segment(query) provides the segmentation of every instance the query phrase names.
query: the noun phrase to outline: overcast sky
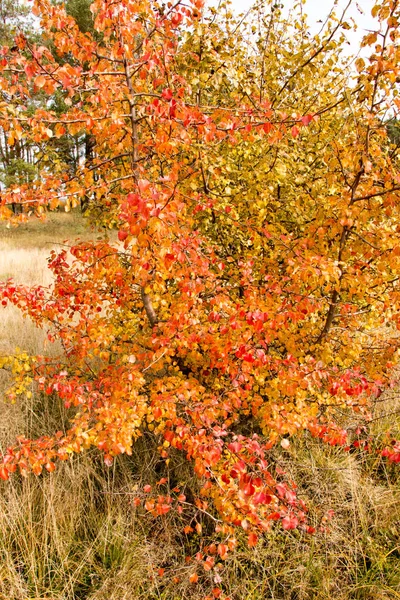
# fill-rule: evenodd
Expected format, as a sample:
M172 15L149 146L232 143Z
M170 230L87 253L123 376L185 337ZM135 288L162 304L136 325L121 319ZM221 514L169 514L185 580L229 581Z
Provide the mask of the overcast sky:
M353 17L358 26L357 32L347 30L346 34L351 44L351 50L355 52L359 48L359 43L366 30L376 28L376 22L371 15L371 10L376 0L353 0L351 5L346 14L346 18ZM317 22L325 20L333 4L333 0L307 0L304 11L308 15L311 33L316 33L322 24ZM236 10L240 12L244 11L249 8L253 4L253 0L232 0L233 5ZM349 0L338 0L338 6L336 10L337 16L341 15L344 8L348 4ZM285 7L292 7L292 0L279 0L284 2Z

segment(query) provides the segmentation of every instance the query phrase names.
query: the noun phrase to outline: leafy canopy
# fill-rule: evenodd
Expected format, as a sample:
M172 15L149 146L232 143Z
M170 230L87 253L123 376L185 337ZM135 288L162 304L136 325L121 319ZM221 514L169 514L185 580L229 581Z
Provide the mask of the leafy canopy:
M75 12L43 0L35 0L31 9L41 23L42 41L35 45L20 32L13 48L2 48L1 125L11 148L22 140L40 155L40 168L34 179L9 186L2 194L2 217L12 219L8 205L16 201L41 215L64 199L71 208L85 200L86 216L91 224L118 231L118 241L81 242L51 255L49 263L55 279L51 288L19 286L8 280L0 286L3 304L12 303L63 346L58 360L19 354L1 357L1 366L13 370L16 382L9 394L13 399L34 383L45 394L57 394L71 410L70 429L34 441L22 437L4 453L0 474L52 471L57 461L93 447L101 450L108 465L146 433L157 440L160 456L168 467L171 453L178 451L192 464L202 484L196 507L216 517L219 530L232 535L235 525L248 530L250 546L277 519L285 529L307 528L305 504L268 455L277 442L288 449L291 437L305 432L333 445L351 446L354 429L344 423L368 423L372 404L393 381L393 370L398 361L400 312L399 175L398 146L386 122L395 123L399 107L399 0L382 0L373 7L377 30L363 38L363 57L352 62L344 56L345 31L352 26L333 12L322 34L311 38L299 2L287 19L273 0L260 3L243 18L233 16L225 5L205 12L201 0L160 4L146 0L95 0L80 29L72 16ZM136 501L155 516L167 513L176 503L183 512L185 496L153 496L147 485ZM73 140L78 144L76 165L72 171L54 140ZM400 447L394 442L380 450L394 462L400 462ZM218 551L222 559L230 547L222 544ZM40 92L44 101L31 101ZM81 149L90 142L90 154Z

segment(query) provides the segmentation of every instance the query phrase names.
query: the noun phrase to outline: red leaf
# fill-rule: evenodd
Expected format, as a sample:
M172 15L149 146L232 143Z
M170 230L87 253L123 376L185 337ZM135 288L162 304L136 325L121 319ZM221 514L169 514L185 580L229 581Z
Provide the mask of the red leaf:
M104 457L104 462L108 467L112 466L114 460L112 456L108 454L107 453Z
M254 547L257 545L258 541L258 536L253 532L248 535L248 546L250 547Z
M35 75L35 71L34 67L30 64L26 64L24 68L24 70L26 74L29 79L33 77Z
M284 497L287 490L286 486L283 484L277 484L276 486L276 490L278 494L278 496L282 498Z
M295 529L298 525L298 521L297 517L292 515L288 515L282 519L282 525L283 529L288 530Z
M167 429L164 433L164 439L169 442L173 442L172 441L174 438L174 433L172 431L168 430Z
M257 492L253 497L253 503L256 504L263 504L267 505L271 503L272 499L272 497L264 492Z
M173 94L171 90L172 89L167 88L163 90L161 96L162 94L163 99L169 101L173 98Z
M227 558L228 550L228 546L225 544L219 544L217 550L218 553L222 560L224 560Z
M252 483L248 483L244 488L244 494L247 496L251 496L254 494L255 490L254 485L253 487Z
M171 507L171 506L167 504L157 504L157 505L156 509L158 514L161 515L167 514L170 511Z
M162 415L162 411L160 407L154 407L152 410L153 415L155 419L159 419Z
M281 517L280 513L278 512L272 512L268 517L269 520L279 520Z
M238 442L233 442L228 444L228 449L232 451L234 453L239 453L242 448L242 444L241 444Z
M213 557L209 556L208 556L206 560L203 563L203 567L205 571L211 571L212 567L213 568L215 561Z
M124 230L119 230L118 233L118 239L121 241L125 241L125 240L128 236L128 232Z
M304 126L308 126L312 121L313 120L313 116L309 114L302 117L301 120Z
M9 478L9 473L8 469L4 466L0 466L0 478L4 480L8 480Z
M307 531L308 534L314 534L316 530L315 529L314 527L310 526L308 526L306 531Z

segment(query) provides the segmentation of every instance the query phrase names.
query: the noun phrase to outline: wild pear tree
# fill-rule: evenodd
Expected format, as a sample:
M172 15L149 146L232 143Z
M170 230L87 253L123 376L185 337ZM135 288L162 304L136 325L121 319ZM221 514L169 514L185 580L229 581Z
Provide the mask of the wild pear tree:
M274 2L266 1L244 19L233 17L226 8L205 12L201 0L160 4L146 0L97 0L92 4L93 30L81 31L62 6L35 0L31 10L40 20L44 44L34 45L21 34L15 38L16 48L2 48L2 86L13 102L2 102L0 123L11 145L22 139L40 148L65 135L86 135L93 142L91 161L81 162L72 174L60 158L44 165L36 181L7 188L2 195L2 217L12 219L5 203L17 200L40 214L66 197L72 207L86 197L88 221L118 231L118 241L83 242L52 254L49 265L55 277L53 286L28 288L7 281L0 288L3 305L11 302L64 348L58 360L20 355L1 357L1 367L14 369L16 381L9 395L16 397L32 382L45 394L57 394L73 411L69 430L35 440L21 438L4 453L0 475L6 480L12 472L39 474L87 448L99 448L109 466L119 454L130 454L137 439L151 431L167 468L171 452L180 452L191 463L203 486L195 507L223 520L217 527L232 536L235 525L248 530L250 546L276 520L286 529L308 528L305 507L295 489L269 461L269 451L278 443L287 448L291 437L307 432L329 444L350 447L354 431L344 429L340 416L346 410L368 424L372 403L393 381L398 360L400 311L399 176L398 148L388 136L387 118L396 119L400 104L398 95L400 2L383 0L372 9L378 28L363 39L371 58L348 63L341 53L347 16L332 14L324 33L312 39L298 5L293 10L298 17L285 19ZM154 495L147 485L135 501L155 516L188 509L185 494ZM37 91L62 97L65 112L51 110L51 103L32 112L28 99ZM400 461L400 449L395 440L380 451L395 463ZM220 558L235 545L218 545Z

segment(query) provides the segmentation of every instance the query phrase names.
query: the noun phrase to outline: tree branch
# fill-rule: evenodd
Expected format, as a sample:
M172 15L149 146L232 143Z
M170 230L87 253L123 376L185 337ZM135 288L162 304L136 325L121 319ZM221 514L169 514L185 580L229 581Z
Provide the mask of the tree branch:
M157 315L153 307L152 302L150 297L145 291L143 285L141 288L141 297L146 313L147 316L150 323L151 327L153 327L157 324L158 320Z

